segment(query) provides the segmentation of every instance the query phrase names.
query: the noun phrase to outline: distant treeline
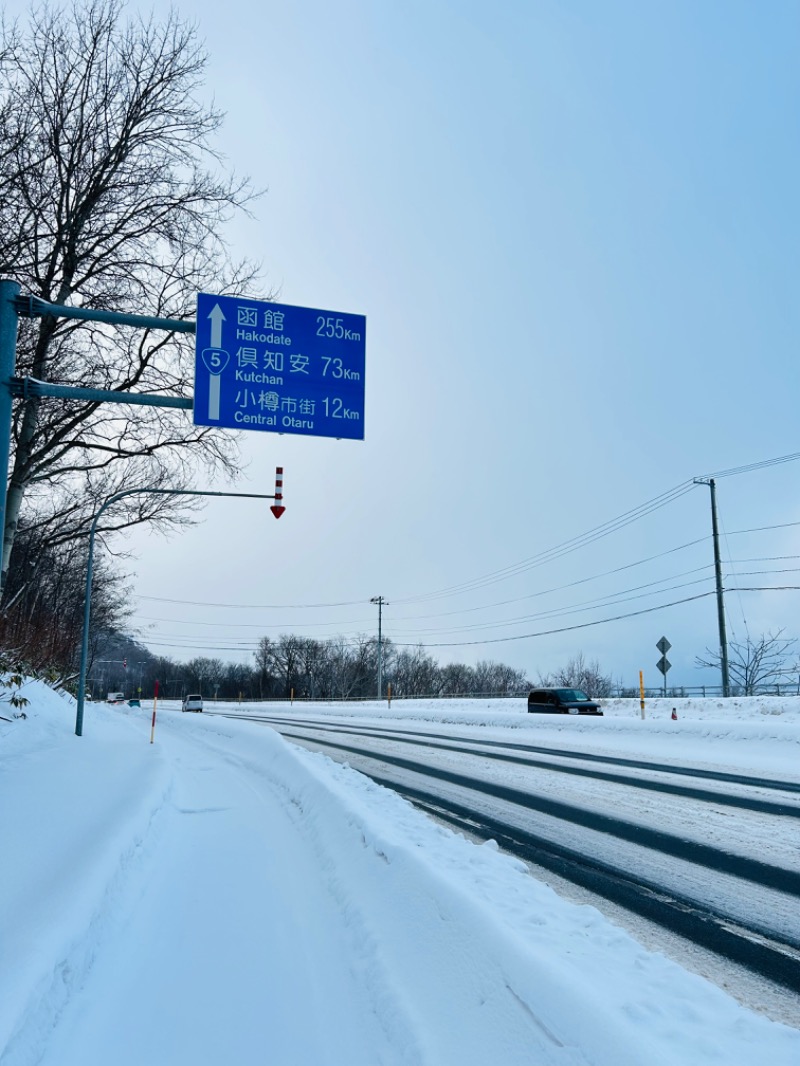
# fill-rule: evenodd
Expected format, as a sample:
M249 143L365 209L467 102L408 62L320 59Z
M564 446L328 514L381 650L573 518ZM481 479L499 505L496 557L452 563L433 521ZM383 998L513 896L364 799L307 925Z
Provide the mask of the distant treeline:
M282 635L276 639L264 637L258 643L253 665L225 662L221 658L198 657L184 663L151 655L142 645L115 634L108 634L89 670L89 689L96 698L105 698L108 691L124 691L127 696L152 696L156 679L163 698L177 698L191 691L222 700L287 698L328 699L378 698L378 643L376 637L336 638L323 641L292 635ZM421 647L399 649L387 638L382 643L381 696L386 696L389 684L396 698L426 695L505 695L525 693L531 685L524 671L488 660L472 666L456 663L441 665Z

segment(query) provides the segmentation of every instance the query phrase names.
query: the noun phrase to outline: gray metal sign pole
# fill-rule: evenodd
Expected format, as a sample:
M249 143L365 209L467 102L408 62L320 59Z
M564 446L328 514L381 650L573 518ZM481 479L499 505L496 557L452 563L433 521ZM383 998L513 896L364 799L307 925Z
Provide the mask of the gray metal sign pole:
M0 479L0 546L5 535L6 509L12 426L12 398L17 397L62 397L80 400L187 409L193 409L193 398L152 395L50 384L29 378L15 377L18 324L20 316L33 318L48 315L55 317L196 334L196 322L51 304L34 296L20 294L20 285L12 280L0 278ZM138 493L169 495L224 496L264 499L279 499L274 495L229 492L158 489L146 487L122 491L110 497L97 511L91 524L88 556L75 735L82 736L88 654L94 543L98 519L107 507L123 497ZM0 595L5 579L3 573L0 577Z
M657 649L662 653L661 658L657 663L657 668L662 674L664 679L663 684L663 694L665 698L667 694L667 672L671 669L671 664L667 658L666 655L672 646L666 637L662 637L656 644Z
M6 525L6 504L12 428L12 398L42 396L192 410L194 403L192 398L153 395L50 384L29 377L19 378L15 376L18 318L48 316L186 333L196 333L196 321L170 319L52 304L33 296L20 294L20 285L12 280L0 279L0 479L0 548ZM125 496L140 493L168 495L217 496L281 500L283 496L248 493L162 489L143 487L117 493L104 502L94 516L90 529L75 735L82 736L88 653L94 542L98 520L107 507ZM3 573L0 577L0 596L5 579ZM277 508L273 508L273 514L278 518Z
M85 593L84 612L78 687L75 734L82 737L84 711L89 638L94 545L97 523L103 512L113 503L126 496L137 494L178 495L229 497L236 497L260 499L276 499L274 495L217 491L185 490L176 490L143 487L121 491L110 497L103 503L94 516L90 529Z
M193 409L193 399L187 398L140 394L51 384L34 379L15 377L16 349L19 317L39 317L47 315L58 317L187 333L196 333L196 321L169 319L51 304L34 296L20 294L20 284L3 278L0 282L0 479L0 547L5 536L6 522L6 505L12 429L12 399L16 397L43 396L138 405ZM0 577L0 596L5 580L4 572Z
M20 292L20 285L16 282L8 280L0 280L0 476L3 480L0 486L0 552L5 530L6 500L10 459L12 419L12 382L15 372L16 351L18 327L18 313L16 302ZM0 594L3 585L0 581Z

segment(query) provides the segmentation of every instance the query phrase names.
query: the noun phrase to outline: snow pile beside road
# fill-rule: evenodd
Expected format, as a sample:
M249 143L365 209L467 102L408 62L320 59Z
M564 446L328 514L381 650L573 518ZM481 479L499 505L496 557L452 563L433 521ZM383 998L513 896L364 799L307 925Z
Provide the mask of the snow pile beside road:
M289 760L276 737L269 773L295 795L313 829L318 846L349 910L353 903L369 929L369 938L398 982L415 990L416 1011L424 1014L433 1062L511 1063L510 1048L527 1048L520 1062L559 1061L554 1049L592 1049L590 1061L600 1066L639 1066L644 1061L681 1064L720 1061L746 1063L761 1060L765 1041L775 1041L773 1063L800 1053L800 1036L746 1012L717 989L661 956L649 953L592 907L575 907L529 876L524 864L497 852L493 844L477 846L426 819L402 798L322 756L293 748ZM497 1043L500 1032L508 1042L506 1054L500 1053Z
M508 1066L618 1066L707 1064L792 1066L800 1060L800 1033L744 1009L711 984L644 948L595 910L566 903L491 844L477 845L431 821L405 801L351 769L289 744L264 726L207 716L162 714L150 746L150 710L91 705L82 739L74 736L74 706L37 683L28 686L28 718L0 724L0 803L7 814L0 823L5 888L0 916L0 1063L4 1066L107 1066L219 1066L219 1047L227 1045L237 1066L273 1061L292 1066L400 1066L483 1066L492 1061ZM642 739L641 723L607 719L563 724L603 726L606 744L623 726ZM716 743L693 735L694 757L712 758ZM603 735L580 728L581 741ZM751 748L746 727L737 746Z

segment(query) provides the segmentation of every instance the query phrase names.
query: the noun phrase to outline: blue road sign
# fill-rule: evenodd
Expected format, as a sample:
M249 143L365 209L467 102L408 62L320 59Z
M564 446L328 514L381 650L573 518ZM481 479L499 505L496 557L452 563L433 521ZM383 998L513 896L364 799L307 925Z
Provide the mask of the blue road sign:
M205 426L364 440L365 340L366 317L243 298L199 293L197 306L194 423Z

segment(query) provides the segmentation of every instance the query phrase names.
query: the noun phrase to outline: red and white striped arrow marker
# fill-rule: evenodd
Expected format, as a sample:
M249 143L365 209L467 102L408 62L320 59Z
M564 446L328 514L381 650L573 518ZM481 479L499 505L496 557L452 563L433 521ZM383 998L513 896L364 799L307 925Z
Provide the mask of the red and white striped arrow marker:
M282 505L283 467L276 467L275 499L276 503L269 508L276 519L280 518L286 508Z

